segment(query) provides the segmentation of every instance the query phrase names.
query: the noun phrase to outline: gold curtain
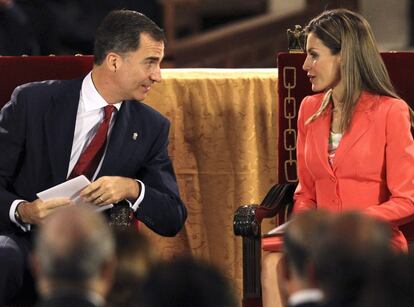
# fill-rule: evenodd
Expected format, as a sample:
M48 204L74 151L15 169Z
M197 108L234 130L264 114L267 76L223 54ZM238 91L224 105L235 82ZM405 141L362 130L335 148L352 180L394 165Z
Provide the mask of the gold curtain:
M175 238L163 238L144 228L144 232L148 235L156 252L165 258L188 253L217 265L235 284L237 293L241 298L242 280L242 259L241 238L233 235L233 216L235 209L241 205L260 202L268 190L277 180L277 155L278 121L277 69L163 69L163 82L154 86L145 101L170 119L171 123L169 152L174 164L181 195L188 211L188 218L184 228Z

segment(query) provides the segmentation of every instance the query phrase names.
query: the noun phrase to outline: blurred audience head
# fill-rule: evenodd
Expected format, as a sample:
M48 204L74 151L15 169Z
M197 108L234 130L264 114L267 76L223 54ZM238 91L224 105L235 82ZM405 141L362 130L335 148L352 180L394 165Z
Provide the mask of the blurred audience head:
M410 254L397 254L385 265L377 269L370 279L368 284L362 292L360 301L357 307L388 307L392 306L405 307L410 307L414 306L414 256L411 252Z
M287 296L300 290L318 287L314 274L314 255L318 240L328 231L333 219L333 215L323 210L316 210L302 213L298 215L290 222L284 235L284 243L282 268L279 274L279 279L282 279L281 285Z
M80 290L94 292L105 297L111 285L115 266L115 247L113 235L103 216L90 207L78 205L58 210L48 218L37 234L35 245L33 261L35 274L38 279L39 290L43 296L51 294L55 291L68 290Z
M334 302L336 306L346 306L354 304L359 298L362 290L366 285L368 280L373 276L374 272L385 265L393 255L391 244L391 234L389 225L369 217L360 213L345 213L336 217L334 222L330 226L328 231L318 240L318 244L315 256L315 276L325 294L328 301Z
M115 273L114 283L107 298L107 306L117 307L119 306L128 307L137 306L137 293L146 275L150 268L155 262L155 256L147 239L142 233L138 233L135 229L129 228L125 229L115 229L117 267Z
M163 30L156 25L153 21L144 15L138 12L129 10L114 10L107 15L98 27L95 37L94 50L94 63L100 66L109 52L114 52L123 55L129 52L137 50L140 46L140 38L142 33L149 35L154 41L161 42L165 42L165 36Z
M237 305L232 286L228 280L214 267L206 263L189 258L181 258L162 263L156 266L149 272L141 290L139 307L236 307Z

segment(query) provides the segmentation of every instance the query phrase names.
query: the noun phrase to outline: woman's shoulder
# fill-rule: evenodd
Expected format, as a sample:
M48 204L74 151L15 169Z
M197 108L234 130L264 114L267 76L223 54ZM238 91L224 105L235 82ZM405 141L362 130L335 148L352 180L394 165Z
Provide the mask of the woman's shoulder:
M312 114L316 112L320 107L324 96L324 93L320 93L312 95L311 95L304 97L301 103L300 107L302 111L303 112L308 113L308 112Z
M392 97L386 96L380 96L380 102L385 105L388 106L392 107L393 106L402 106L406 107L407 105L407 103L403 100L399 98Z
M375 104L380 112L384 112L388 113L391 110L395 110L408 111L408 104L403 100L399 98L382 95L377 95L378 99L377 98L377 103Z

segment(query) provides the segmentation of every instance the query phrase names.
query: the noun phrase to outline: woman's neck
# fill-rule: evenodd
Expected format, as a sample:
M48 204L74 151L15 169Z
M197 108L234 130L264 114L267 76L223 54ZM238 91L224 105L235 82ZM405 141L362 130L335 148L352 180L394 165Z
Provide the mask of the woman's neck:
M342 117L342 111L341 102L338 97L337 92L333 91L331 97L332 108L331 127L331 131L335 133L342 133L341 127Z
M342 103L342 97L343 99L342 91L340 91L335 88L334 90L333 88L331 99L333 104L333 108L336 109L340 109L340 107Z

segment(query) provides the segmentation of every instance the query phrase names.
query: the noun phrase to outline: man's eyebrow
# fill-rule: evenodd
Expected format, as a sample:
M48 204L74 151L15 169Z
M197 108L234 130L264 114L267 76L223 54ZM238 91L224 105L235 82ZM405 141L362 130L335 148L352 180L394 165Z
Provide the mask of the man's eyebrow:
M161 59L160 57L152 56L145 58L146 62L148 60L154 61L157 61Z

